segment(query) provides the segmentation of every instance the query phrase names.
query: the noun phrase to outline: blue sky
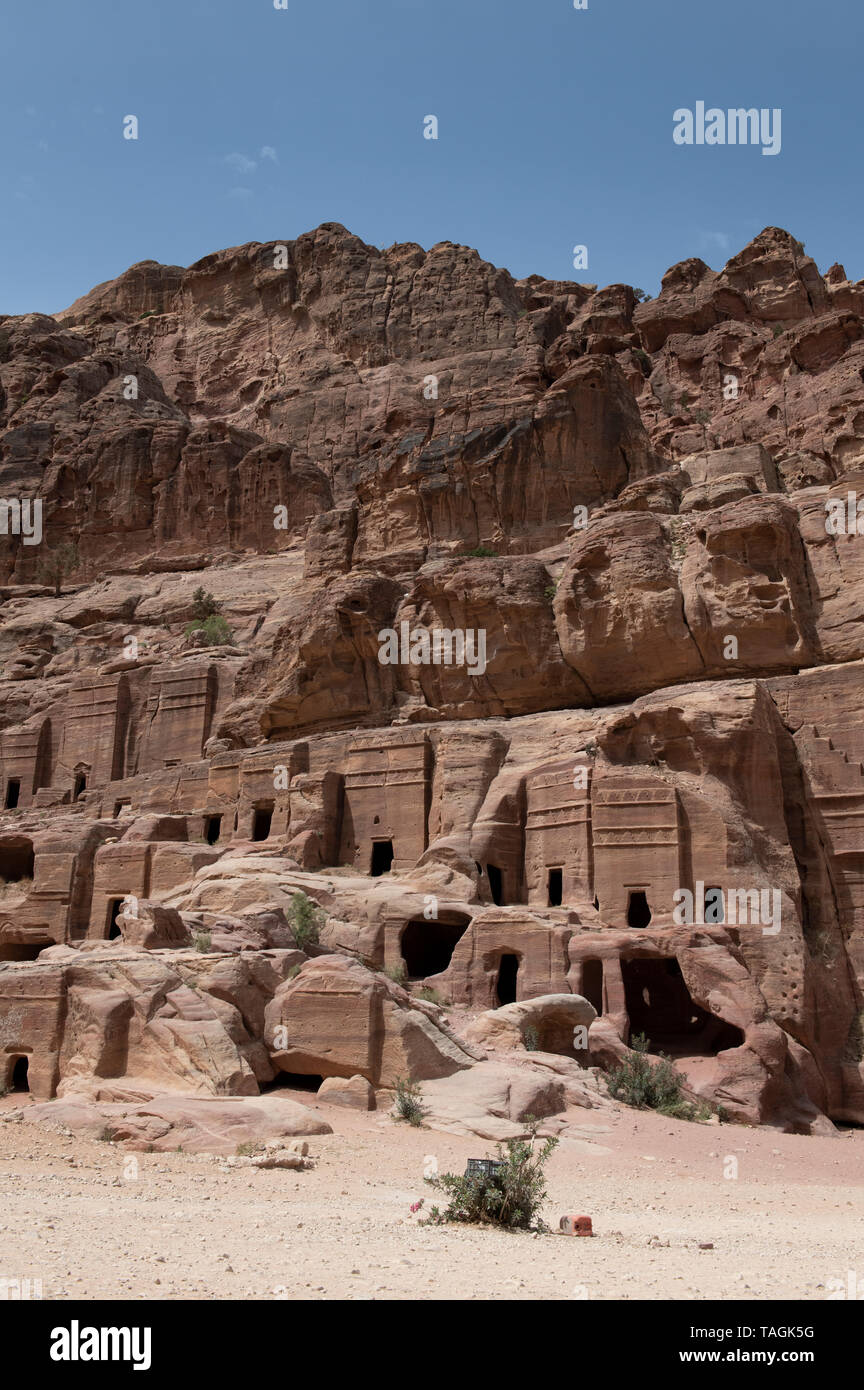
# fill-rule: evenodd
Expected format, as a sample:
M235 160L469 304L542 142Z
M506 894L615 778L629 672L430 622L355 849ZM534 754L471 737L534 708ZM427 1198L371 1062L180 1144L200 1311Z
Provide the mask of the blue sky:
M516 274L597 282L626 281L656 294L664 270L691 254L718 268L765 225L782 225L802 239L822 270L839 259L853 278L864 278L861 86L864 6L855 0L588 0L588 11L574 11L573 0L289 0L285 11L264 0L34 0L5 9L1 37L0 135L5 202L0 234L0 313L53 312L140 259L186 264L225 246L297 236L324 221L339 221L369 243L460 241ZM766 158L758 147L679 147L672 142L673 112L703 100L710 106L782 108L782 153ZM423 118L434 113L439 119L439 140L423 139ZM588 245L588 270L573 270L572 248ZM123 139L123 117L139 118L139 140Z

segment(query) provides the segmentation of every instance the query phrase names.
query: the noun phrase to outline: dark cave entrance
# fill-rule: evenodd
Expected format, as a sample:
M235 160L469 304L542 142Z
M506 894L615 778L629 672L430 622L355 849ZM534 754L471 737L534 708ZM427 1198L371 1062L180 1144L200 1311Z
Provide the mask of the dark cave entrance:
M78 772L75 776L73 788L73 794L72 798L73 802L77 802L87 787L87 779L84 772Z
M13 809L17 807L19 803L20 791L20 779L9 779L7 783L5 801L5 809Z
M315 1074L297 1073L280 1071L271 1082L262 1084L260 1088L262 1094L284 1089L299 1090L312 1093L317 1093L323 1083L323 1076Z
M509 953L501 956L499 964L496 992L499 1006L516 1002L517 996L517 985L519 966L519 957Z
M442 973L451 963L454 949L466 930L468 923L452 924L418 919L407 923L401 938L401 951L409 978L420 979Z
M107 926L107 940L113 940L119 938L123 935L117 920L123 905L124 898L115 898L110 901L109 906Z
M0 878L7 883L33 878L34 868L34 854L32 841L26 840L19 844L5 845L0 846Z
M12 1070L10 1088L13 1092L22 1093L29 1093L29 1059L25 1056L20 1056L15 1059Z
M35 960L44 949L56 943L46 940L37 945L14 943L0 945L0 961L18 962Z
M581 994L594 1007L599 1017L603 1012L603 962L598 959L589 959L582 962L581 979Z
M273 803L257 806L254 810L252 832L252 840L257 842L266 841L269 837L271 828L273 812Z
M547 895L548 905L555 907L561 906L563 898L563 868L552 868L548 870L547 889Z
M393 844L392 840L373 840L370 868L370 875L374 877L381 876L390 871L394 858Z
M641 929L646 927L650 924L652 917L645 890L631 890L629 894L627 913L627 921L628 927Z
M495 905L503 905L503 887L502 874L500 868L492 864L487 864L487 873L492 900Z
M220 838L222 822L222 815L214 815L206 818L205 823L205 837L208 845L214 845Z
M651 1052L663 1051L673 1056L709 1055L744 1044L744 1035L740 1029L708 1012L694 1002L685 982L677 958L622 959L621 968L631 1037L640 1033L647 1036Z

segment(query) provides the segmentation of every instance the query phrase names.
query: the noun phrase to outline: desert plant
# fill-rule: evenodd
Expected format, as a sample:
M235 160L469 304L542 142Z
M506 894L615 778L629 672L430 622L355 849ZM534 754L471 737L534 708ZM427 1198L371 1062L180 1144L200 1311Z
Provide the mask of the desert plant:
M209 617L218 614L221 610L222 604L214 598L211 592L204 590L203 586L199 586L193 593L193 616L196 620L203 621Z
M442 996L433 988L425 985L419 992L419 998L425 1002L436 1005L440 1005L444 1002Z
M385 968L383 972L389 979L400 986L404 986L407 981L407 970L404 961L401 961L396 964Z
M40 583L53 586L55 597L60 597L63 580L78 568L80 561L77 547L72 542L64 542L42 555L37 565L37 575Z
M423 1127L426 1111L423 1105L420 1083L411 1079L402 1077L396 1079L395 1090L395 1112L398 1119L405 1121L414 1127Z
M222 604L208 591L204 590L203 586L199 586L193 593L193 620L185 626L185 632L187 636L200 633L206 645L214 646L229 643L232 638L232 631L226 620L221 615Z
M634 349L634 354L639 361L644 371L649 372L652 368L653 364L650 356L646 350L642 348Z
M524 1048L529 1051L535 1051L539 1050L539 1034L537 1028L532 1025L528 1025L524 1030L522 1036L522 1040Z
M290 980L295 978L299 975L301 967L299 963L292 966L287 973L286 978Z
M480 545L468 551L469 556L475 558L497 558L498 552L482 545Z
M192 937L192 942L194 950L199 953L206 953L210 951L212 947L212 935L210 931L202 930L193 932Z
M233 635L232 630L222 615L213 614L202 620L195 620L186 625L185 636L200 635L205 645L210 646L225 645L231 642Z
M772 332L775 340L785 332L783 325L779 324L774 324Z
M550 601L554 600L557 590L557 584L553 583L544 588L544 595L546 599Z
M429 1221L433 1224L452 1222L492 1224L508 1229L544 1231L548 1229L538 1214L546 1197L544 1167L558 1142L557 1138L548 1138L538 1147L537 1122L528 1116L529 1137L508 1140L496 1146L498 1166L491 1174L478 1173L468 1176L449 1173L425 1180L450 1198L445 1211L432 1206Z
M251 1156L263 1151L263 1145L258 1142L247 1141L238 1145L236 1149L236 1154L238 1157Z
M643 303L648 302L652 297L640 288L635 288L634 293L635 297L639 303Z
M652 1109L672 1118L703 1121L710 1116L710 1109L686 1100L683 1094L684 1079L670 1058L661 1053L657 1062L652 1062L647 1055L649 1043L645 1034L636 1034L630 1041L631 1052L607 1077L607 1085L610 1096L637 1109Z
M298 891L293 894L286 914L297 948L304 951L310 945L318 945L321 929L326 921L327 913L311 901L305 893Z

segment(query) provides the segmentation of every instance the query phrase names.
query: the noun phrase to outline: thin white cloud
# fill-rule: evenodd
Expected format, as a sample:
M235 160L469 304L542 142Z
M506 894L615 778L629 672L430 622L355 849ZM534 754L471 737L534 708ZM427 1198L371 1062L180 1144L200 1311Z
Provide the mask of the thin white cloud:
M263 160L270 160L275 163L278 163L277 153L274 147L265 144L260 151L260 158Z
M251 159L240 153L231 153L225 157L225 163L229 165L239 174L246 174L254 172L257 168L257 161Z
M730 236L726 233L715 231L710 231L701 233L701 238L703 247L715 248L721 251L727 251L730 246Z
M238 186L229 190L228 196L237 199L245 199L252 196L252 190L248 188L240 186Z

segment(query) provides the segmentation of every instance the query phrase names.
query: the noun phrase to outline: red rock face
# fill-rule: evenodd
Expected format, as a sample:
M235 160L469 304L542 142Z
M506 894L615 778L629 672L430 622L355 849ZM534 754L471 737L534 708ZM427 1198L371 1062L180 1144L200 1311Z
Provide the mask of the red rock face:
M864 470L864 290L836 264L824 277L793 236L769 227L718 273L692 258L668 271L658 298L640 304L632 288L513 278L463 246L371 248L334 223L291 242L230 248L185 269L144 262L57 314L0 319L0 465L3 471L0 612L0 1023L7 1058L32 1057L33 1088L45 1097L139 1065L158 1087L253 1093L279 1070L326 1071L346 951L373 971L401 966L452 1000L486 1009L580 992L596 1011L583 1064L611 1066L637 1031L676 1057L693 1092L741 1119L810 1132L864 1117L864 900L859 826L864 807L864 575L856 505ZM375 1083L404 1066L407 1042L430 1076L452 1071L444 1043L373 975L352 984L355 1039L330 1075ZM146 952L188 948L248 961L255 989L229 974L243 1029L199 1007L181 981L145 1035L135 1023L156 983ZM291 950L296 892L318 903L329 965L296 985L260 953ZM140 964L121 998L106 987L113 941ZM41 503L39 536L11 524L21 498ZM76 959L98 948L78 1007ZM267 1035L266 1011L290 1032L279 1048ZM208 1075L197 1034L222 1051ZM723 915L704 916L705 892L720 894ZM195 1062L157 1060L186 1046ZM675 918L688 895L697 915Z

